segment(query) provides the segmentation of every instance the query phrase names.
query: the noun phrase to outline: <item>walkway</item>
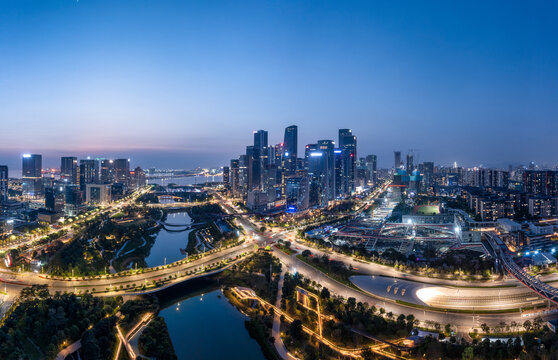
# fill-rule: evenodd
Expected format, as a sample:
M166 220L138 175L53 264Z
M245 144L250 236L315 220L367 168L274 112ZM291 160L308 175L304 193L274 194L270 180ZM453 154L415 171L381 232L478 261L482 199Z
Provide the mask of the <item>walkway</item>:
M279 313L275 313L272 330L272 335L275 340L274 343L276 349L282 359L287 360L297 360L297 358L290 354L285 346L281 337L280 330L281 323L280 318L281 317ZM278 290L277 297L275 305L276 308L281 308L282 288L283 288L284 278L286 271L282 270L279 281L278 286Z
M63 360L70 355L77 351L81 348L81 340L78 340L65 348L58 353L56 357L56 360Z

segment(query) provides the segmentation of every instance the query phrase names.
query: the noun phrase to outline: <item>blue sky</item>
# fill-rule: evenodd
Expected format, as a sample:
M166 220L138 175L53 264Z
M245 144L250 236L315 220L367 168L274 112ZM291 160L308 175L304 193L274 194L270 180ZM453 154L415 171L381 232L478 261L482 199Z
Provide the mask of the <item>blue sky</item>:
M419 149L420 160L448 164L456 161L465 165L502 164L534 161L545 164L557 164L558 135L558 28L556 3L538 2L536 7L525 2L371 1L177 1L5 0L0 2L0 163L18 167L21 152L43 153L46 166L58 165L60 155L125 156L144 166L218 166L244 151L254 129L270 130L270 142L280 142L285 125L298 124L300 146L318 139L337 139L337 128L352 128L359 141L359 155L378 154L380 165L390 166L393 150Z

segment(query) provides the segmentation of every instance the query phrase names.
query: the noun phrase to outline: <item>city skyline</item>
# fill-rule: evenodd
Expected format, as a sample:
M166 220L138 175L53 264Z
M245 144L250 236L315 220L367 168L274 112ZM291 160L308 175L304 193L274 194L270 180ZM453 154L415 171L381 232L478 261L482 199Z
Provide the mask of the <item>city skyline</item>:
M449 164L500 166L532 162L555 166L557 119L558 112L553 94L558 93L558 71L556 64L557 26L552 18L556 4L545 4L535 8L524 8L518 1L504 5L474 3L451 5L441 2L400 7L391 4L339 3L304 4L221 3L212 5L175 2L71 2L55 3L31 1L23 3L4 2L0 6L0 44L3 85L0 91L0 116L4 137L0 151L3 162L16 167L22 152L43 153L46 166L56 166L58 156L126 156L147 167L214 167L225 164L232 155L238 153L256 128L269 130L271 144L278 141L286 125L299 125L299 147L316 139L335 139L337 128L348 127L359 135L360 154L377 154L380 167L389 167L393 150L419 149L421 160Z

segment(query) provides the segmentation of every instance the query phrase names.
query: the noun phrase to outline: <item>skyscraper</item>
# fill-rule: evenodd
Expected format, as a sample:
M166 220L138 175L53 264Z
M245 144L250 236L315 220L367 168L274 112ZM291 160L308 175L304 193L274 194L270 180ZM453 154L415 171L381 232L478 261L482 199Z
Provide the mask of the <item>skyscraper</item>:
M9 187L8 178L8 166L0 166L0 204L7 201L8 199L8 185Z
M87 184L98 184L100 179L99 178L99 161L95 159L80 159L80 187L82 191L85 191Z
M130 160L128 159L115 159L113 163L114 171L114 181L117 183L128 184L130 176Z
M42 195L43 190L42 177L42 155L36 154L24 154L22 158L22 175L23 179L22 188L23 195L29 197L36 197Z
M309 205L309 187L308 178L304 176L294 176L286 179L286 211L291 213L299 211L303 211L307 209Z
M42 177L42 172L41 174L42 166L42 155L36 154L24 154L22 158L22 174L23 178L38 178Z
M239 195L239 160L237 159L232 159L230 162L230 186L233 197L238 197Z
M130 171L129 178L129 186L132 188L137 189L141 187L146 185L147 181L146 175L144 170L140 167L138 166L132 171Z
M366 166L369 176L370 181L374 184L376 183L377 179L377 156L375 155L368 155L366 158Z
M259 131L254 131L254 147L258 149L262 150L268 146L268 132L264 130L257 130Z
M261 185L261 171L262 169L260 155L260 149L255 146L247 146L246 150L247 170L247 191L250 191L260 189Z
M79 176L78 174L79 168L78 164L77 157L61 157L61 164L60 177L65 180L69 183L73 184L77 184L79 180Z
M298 133L298 129L296 125L292 125L285 129L284 140L284 147L285 169L287 174L294 174L296 171L297 157Z
M223 182L225 189L230 190L230 169L228 166L224 166L223 169Z
M343 198L345 193L344 188L344 177L343 173L344 165L343 163L344 159L342 150L337 147L334 151L334 176L335 192L334 194L335 198Z
M349 194L355 190L356 167L357 153L357 140L350 129L339 129L339 147L343 153L343 188L345 193Z
M406 161L406 170L408 175L411 175L414 169L414 157L412 152L410 152L407 154Z
M239 193L242 197L246 196L248 189L249 179L248 169L251 165L251 161L248 160L248 155L244 154L239 156Z
M102 161L101 159L100 181L103 184L111 184L115 182L114 164L114 160L103 159Z
M401 152L399 151L394 151L394 169L399 169L401 165Z
M317 146L317 150L310 153L309 156L308 174L311 180L310 187L310 202L314 205L322 207L327 206L328 202L329 201L334 199L335 186L334 167L334 142L331 140L319 140Z

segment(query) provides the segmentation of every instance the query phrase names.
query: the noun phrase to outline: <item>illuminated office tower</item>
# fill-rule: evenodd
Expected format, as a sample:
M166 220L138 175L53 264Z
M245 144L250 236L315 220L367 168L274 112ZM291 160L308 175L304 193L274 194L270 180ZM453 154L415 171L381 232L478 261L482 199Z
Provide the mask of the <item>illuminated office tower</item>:
M343 178L344 180L343 171L344 168L343 163L343 151L337 147L333 152L334 154L334 176L335 192L334 194L335 198L344 198L344 193Z
M401 164L401 152L399 151L394 151L394 169L396 170L400 168Z
M335 180L334 175L334 142L330 140L318 140L317 150L309 153L308 168L308 174L310 178L310 199L311 205L322 207L327 206L328 202L329 201L334 199Z
M316 152L318 148L318 145L316 144L307 144L305 147L305 151L304 166L306 170L309 170L311 154L314 152Z
M99 173L99 161L95 159L80 159L80 188L82 191L86 191L86 184L98 184L100 180Z
M249 167L251 164L247 155L245 154L239 156L239 197L246 198L248 190L249 180Z
M368 155L366 158L366 166L368 173L369 178L371 183L374 184L377 182L377 156L375 155Z
M22 158L22 178L23 176L22 191L24 196L27 197L35 198L43 194L42 173L42 155L36 154L24 154Z
M134 189L138 189L146 185L147 184L147 180L145 172L142 168L138 166L132 171L130 171L129 178L129 186Z
M344 193L349 194L355 190L356 171L357 171L356 165L357 155L357 140L350 129L339 129L339 147L342 151L343 159L343 185Z
M114 175L114 181L117 183L128 184L130 176L130 160L128 159L116 159L113 161Z
M268 132L264 130L257 130L259 131L254 131L254 147L261 150L262 151L263 149L268 147Z
M8 171L8 166L0 166L0 204L5 203L8 199L8 190L9 186L8 179L9 178Z
M115 182L114 160L103 159L101 161L100 178L100 182L103 184L111 184Z
M239 180L239 160L237 159L232 159L230 162L230 187L233 197L237 197L240 195L239 192L240 187Z
M295 173L297 169L297 158L298 154L297 150L298 140L298 129L296 125L292 125L285 129L284 140L283 144L284 146L284 154L285 162L284 166L286 174L290 175Z
M60 177L68 183L73 184L77 184L79 181L79 169L77 157L61 157Z
M407 175L411 175L414 169L414 157L412 153L410 151L407 155L406 160L406 167Z
M262 170L260 155L260 149L254 146L247 146L246 151L247 180L247 191L257 190L261 188L261 184Z
M309 206L309 184L307 176L294 176L286 178L286 212L291 213L307 210Z
M224 166L223 169L223 182L225 189L230 190L231 186L230 181L230 167L226 166Z
M86 202L91 205L96 204L100 204L105 205L111 202L111 186L107 184L86 184Z

